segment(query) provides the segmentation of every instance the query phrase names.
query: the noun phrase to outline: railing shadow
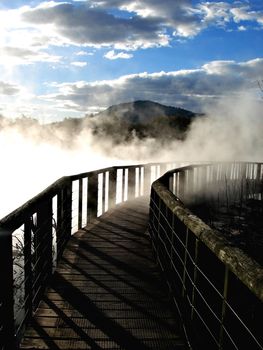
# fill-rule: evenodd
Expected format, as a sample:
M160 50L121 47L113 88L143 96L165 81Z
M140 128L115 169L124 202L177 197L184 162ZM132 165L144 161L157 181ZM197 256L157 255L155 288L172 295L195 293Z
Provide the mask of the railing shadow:
M116 346L124 347L126 349L148 349L148 347L140 342L140 340L131 335L129 332L122 327L114 320L109 318L100 310L95 306L91 299L68 281L60 274L56 272L54 276L56 284L52 286L55 291L74 308L74 314L76 311L85 319L92 323L95 327L98 333L98 334L103 333L110 339L116 343ZM84 335L84 340L89 343L91 339L87 337L86 333L82 331L74 325L75 329L82 340ZM54 309L61 315L61 310L57 308ZM71 318L71 326L73 322ZM56 287L60 285L60 288Z

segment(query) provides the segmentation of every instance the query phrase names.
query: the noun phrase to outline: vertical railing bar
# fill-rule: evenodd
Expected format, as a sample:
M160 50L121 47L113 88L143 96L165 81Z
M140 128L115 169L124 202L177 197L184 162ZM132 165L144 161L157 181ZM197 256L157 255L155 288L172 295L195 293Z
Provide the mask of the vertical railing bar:
M151 181L151 167L150 165L146 165L145 167L144 165L144 195L148 194L150 189Z
M27 312L27 319L32 317L33 308L32 301L33 297L32 296L33 278L32 267L32 255L31 251L32 247L31 230L32 226L32 219L33 218L29 217L25 220L24 229L24 262L25 266L24 270L25 278L25 294L27 297L26 301L25 308Z
M133 199L135 198L136 192L136 168L134 167L128 169L128 200Z
M36 301L34 308L37 307L40 300L41 295L44 290L47 281L52 274L53 261L52 248L52 243L53 238L52 233L52 221L53 217L52 204L52 197L47 200L39 205L37 209L37 227L38 229L34 236L34 240L35 250L34 252L35 258L39 258L39 265L37 269L37 274L41 277L38 282L38 284L41 290L39 297ZM41 239L45 235L45 240ZM41 244L38 246L37 244Z
M71 235L72 223L72 208L73 204L72 200L73 192L72 194L73 184L71 180L70 180L68 181L67 181L65 189L65 198L63 199L64 205L63 211L65 215L64 219L65 223L65 233L67 241L69 239Z
M13 288L13 265L12 242L12 232L4 228L0 228L0 274L2 283L0 291L0 298L1 312L0 321L2 325L2 335L0 342L0 346L5 350L14 349L16 341L14 337L15 332L14 321L14 311L13 307L14 303Z
M89 180L88 191L88 209L89 221L93 220L92 219L97 217L98 209L98 175L96 172L92 174L89 177L88 182Z
M82 218L83 202L83 180L81 177L79 180L78 201L78 229L81 229L82 227Z
M124 182L125 186L124 189L125 187L124 196L124 201L127 201L128 199L129 186L128 182L128 178L129 168L126 168L125 171L125 175Z
M104 212L106 212L108 210L109 206L109 173L107 170L104 174L105 178L104 176L105 181L104 188Z
M140 196L143 196L144 194L144 167L142 166L140 166Z
M108 208L111 209L116 205L117 193L117 170L116 168L112 168L109 172L109 183L108 188L109 186L108 193Z
M127 168L123 167L122 172L122 191L121 202L124 202L125 200L125 181L126 173L126 169Z
M86 199L87 197L86 204L86 225L88 224L89 220L89 189L90 185L89 178L88 176L86 180L87 181L86 194Z
M101 184L102 188L102 197L101 195L102 199L101 207L102 209L102 214L105 213L105 196L106 180L106 172L102 172L101 175L102 173L101 177L102 185Z
M57 194L57 222L56 239L57 259L59 259L62 250L63 230L63 224L62 220L63 214L62 212L63 208L63 197L62 190L58 190L60 191Z

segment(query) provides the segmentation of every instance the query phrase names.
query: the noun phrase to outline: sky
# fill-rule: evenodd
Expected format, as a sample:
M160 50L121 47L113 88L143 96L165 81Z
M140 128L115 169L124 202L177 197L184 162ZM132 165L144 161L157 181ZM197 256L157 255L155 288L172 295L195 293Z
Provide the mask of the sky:
M0 0L0 115L10 118L25 116L35 118L44 123L61 120L67 117L79 117L102 110L113 104L137 100L150 100L199 112L222 97L237 96L244 90L251 92L256 99L261 97L257 82L263 79L263 0L227 1L149 0L126 0L48 1Z

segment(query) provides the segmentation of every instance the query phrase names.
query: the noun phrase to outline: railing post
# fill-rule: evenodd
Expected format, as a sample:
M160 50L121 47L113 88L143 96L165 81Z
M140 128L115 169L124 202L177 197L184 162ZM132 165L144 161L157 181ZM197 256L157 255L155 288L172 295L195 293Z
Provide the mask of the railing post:
M165 163L161 163L160 166L160 176L161 176L165 173L167 172L167 164Z
M27 297L25 304L25 308L27 312L27 320L28 320L32 317L33 307L32 300L33 302L33 295L32 291L33 285L33 281L32 260L32 251L31 253L32 247L32 232L31 234L32 226L32 219L31 217L26 219L24 226L24 262L25 284L25 294Z
M128 169L128 198L129 200L134 198L135 196L136 178L136 168L134 167ZM138 186L140 192L140 176L139 176L138 181L139 181ZM140 175L140 167L139 169L139 175Z
M116 204L116 196L117 178L117 170L116 168L112 168L109 172L109 178L108 203L109 209L113 208Z
M14 312L13 307L14 303L13 288L13 267L12 244L12 232L4 229L0 229L0 276L1 280L0 297L0 348L4 350L15 349L16 347L14 333Z
M162 266L162 261L161 263L159 255L160 239L160 226L161 210L161 199L158 195L158 225L156 237L156 262L159 263L160 266Z
M185 171L183 171L179 173L179 193L178 197L183 201L184 201L185 187Z
M81 229L82 227L82 218L83 202L83 180L81 177L79 180L79 187L78 204L78 229Z
M261 177L261 170L262 164L258 163L257 166L256 183L256 189L258 198L259 198L260 193L262 197L263 185L263 179Z
M261 179L261 168L262 164L258 163L257 166L257 171L256 178L259 183Z
M128 169L124 167L122 173L122 194L121 198L122 200L120 201L124 202L125 198L125 181L126 169Z
M151 183L151 165L148 165L144 166L144 195L148 195L146 194L150 193Z
M170 190L173 194L174 187L173 189L174 185L173 187L174 179L174 173L173 173L169 175L169 182L168 186L169 192Z
M188 172L188 180L187 193L187 197L191 196L192 195L194 197L194 170L192 167Z
M37 306L41 298L42 291L44 290L47 279L51 276L52 272L53 261L52 254L52 217L52 198L50 198L44 202L40 204L37 210L37 226L36 231L34 237L34 259L35 267L34 265L35 273L35 294L37 297L34 301L34 307L38 307Z
M90 220L97 217L98 205L98 175L96 172L94 173L88 177L88 213Z
M102 172L102 214L105 213L105 209L106 195L106 172Z
M72 206L72 183L70 179L69 181L65 183L62 189L58 192L57 201L57 248L58 260L61 255L63 251L65 245L67 241L71 236Z
M64 201L65 199L63 211L64 211L64 228L67 240L68 239L69 239L71 235L72 221L72 182L73 181L69 180L65 188L64 193Z
M56 232L57 250L57 254L58 258L59 258L63 249L64 238L63 233L63 190L60 190L57 195L57 228Z

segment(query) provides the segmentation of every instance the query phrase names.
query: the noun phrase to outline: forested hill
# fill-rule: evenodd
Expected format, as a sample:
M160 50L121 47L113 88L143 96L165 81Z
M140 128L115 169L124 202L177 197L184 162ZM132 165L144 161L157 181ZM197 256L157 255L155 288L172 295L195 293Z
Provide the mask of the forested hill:
M140 139L151 138L167 142L171 140L177 139L181 140L185 138L191 122L196 118L200 117L200 115L184 109L164 105L151 101L136 101L114 105L99 113L94 115L86 115L81 118L65 118L64 120L41 125L36 119L29 118L24 116L17 119L9 119L0 116L0 130L8 128L15 128L23 132L23 134L32 137L52 140L70 145L73 141L75 137L86 131L90 134L94 136L94 141L103 141L103 139L110 139L117 144L130 141L135 138Z
M85 120L96 136L115 137L116 142L121 142L135 136L141 138L150 137L160 139L169 139L173 138L182 139L184 138L193 118L198 117L199 115L187 110L164 105L150 101L136 101L134 102L124 103L112 106L100 113L94 116L86 116Z

